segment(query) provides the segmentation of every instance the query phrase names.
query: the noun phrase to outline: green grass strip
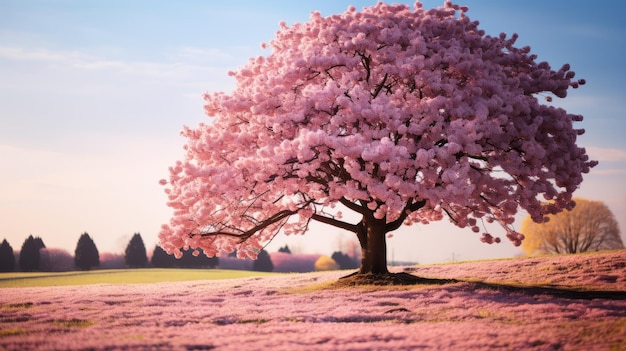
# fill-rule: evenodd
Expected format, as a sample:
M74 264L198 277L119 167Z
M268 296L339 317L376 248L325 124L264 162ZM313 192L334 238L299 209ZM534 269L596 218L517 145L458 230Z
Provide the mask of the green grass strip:
M207 269L171 269L150 268L146 269L131 269L55 272L0 273L0 288L61 286L78 285L101 284L139 284L184 281L233 279L278 274L271 273L235 270Z

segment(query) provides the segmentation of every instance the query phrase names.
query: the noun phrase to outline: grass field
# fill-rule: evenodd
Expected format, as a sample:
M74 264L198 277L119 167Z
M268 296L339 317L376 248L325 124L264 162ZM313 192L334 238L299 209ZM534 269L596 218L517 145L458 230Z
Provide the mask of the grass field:
M117 284L152 283L201 280L214 280L244 278L254 276L264 276L278 274L271 273L235 270L207 269L164 269L153 268L149 269L128 269L106 270L59 272L34 272L0 273L0 288L31 287L65 286L95 284Z
M308 350L312 351L371 350L477 350L481 351L536 350L626 350L626 250L588 255L569 255L411 267L411 273L421 277L460 280L444 284L424 284L400 287L336 285L337 281L346 271L267 275L255 272L217 270L153 269L5 275L5 283L21 281L78 284L87 280L110 283L156 282L151 284L114 284L0 289L0 350L82 351L87 350L220 350ZM586 288L583 294L563 294L582 287Z

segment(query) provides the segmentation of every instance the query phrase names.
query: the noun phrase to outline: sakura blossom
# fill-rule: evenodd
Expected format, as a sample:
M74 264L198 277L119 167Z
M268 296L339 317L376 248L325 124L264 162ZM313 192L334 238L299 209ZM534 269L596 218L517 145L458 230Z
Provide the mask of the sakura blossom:
M268 55L250 59L247 65L230 73L238 85L232 93L206 92L205 109L211 120L181 131L187 141L185 158L170 168L169 178L162 181L174 213L169 223L162 226L159 242L168 253L180 255L180 249L201 248L208 256L235 249L241 258L255 257L256 253L279 233L304 234L313 220L356 233L363 251L360 273L387 273L385 236L401 226L447 219L455 225L481 234L483 243L498 243L501 239L482 224L494 222L501 225L507 238L518 246L524 237L511 226L519 209L527 211L535 221L573 206L572 195L595 163L575 141L585 131L574 126L584 118L549 103L554 98L566 98L568 90L583 85L567 63L554 70L548 62L539 62L529 47L516 47L517 34L488 35L467 14L468 8L446 1L444 6L426 10L418 1L415 6L379 4L359 10L351 6L343 13L324 17L315 11L308 22L289 25L283 22L274 39L262 46L271 51ZM335 214L340 210L359 217L354 223Z
M623 350L626 346L626 250L588 255L556 256L395 268L412 271L424 277L454 279L458 282L398 287L365 286L333 288L334 281L348 272L302 273L240 279L147 284L93 285L37 288L3 288L0 295L0 350L281 350L418 350Z

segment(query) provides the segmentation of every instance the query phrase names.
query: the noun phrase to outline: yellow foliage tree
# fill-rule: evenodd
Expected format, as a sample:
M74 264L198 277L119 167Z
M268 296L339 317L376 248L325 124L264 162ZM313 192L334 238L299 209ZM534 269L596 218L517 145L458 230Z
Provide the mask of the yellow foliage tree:
M603 202L579 198L575 198L576 206L570 211L564 211L555 215L549 215L546 223L536 223L528 216L523 220L520 232L525 235L521 248L526 255L545 254L576 253L624 248L620 233L619 226L613 214Z
M316 261L314 266L316 271L321 271L336 270L340 268L336 261L331 258L331 257L326 256L322 256Z

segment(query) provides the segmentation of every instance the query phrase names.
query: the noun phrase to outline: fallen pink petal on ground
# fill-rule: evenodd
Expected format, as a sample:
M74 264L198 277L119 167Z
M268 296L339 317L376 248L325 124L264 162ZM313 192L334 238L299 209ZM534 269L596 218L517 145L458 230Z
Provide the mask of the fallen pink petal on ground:
M280 275L271 277L174 283L76 286L40 288L7 288L0 291L0 350L103 350L107 349L144 350L417 350L421 349L464 350L626 350L626 250L591 255L558 256L409 267L410 272L418 276L469 280L442 285L422 285L407 287L363 287L331 289L326 283L345 275L345 271ZM511 289L507 287L539 286L558 290L575 290L583 293L573 299L544 292ZM585 291L615 293L615 298L584 297ZM478 284L474 281L494 283L496 287Z

